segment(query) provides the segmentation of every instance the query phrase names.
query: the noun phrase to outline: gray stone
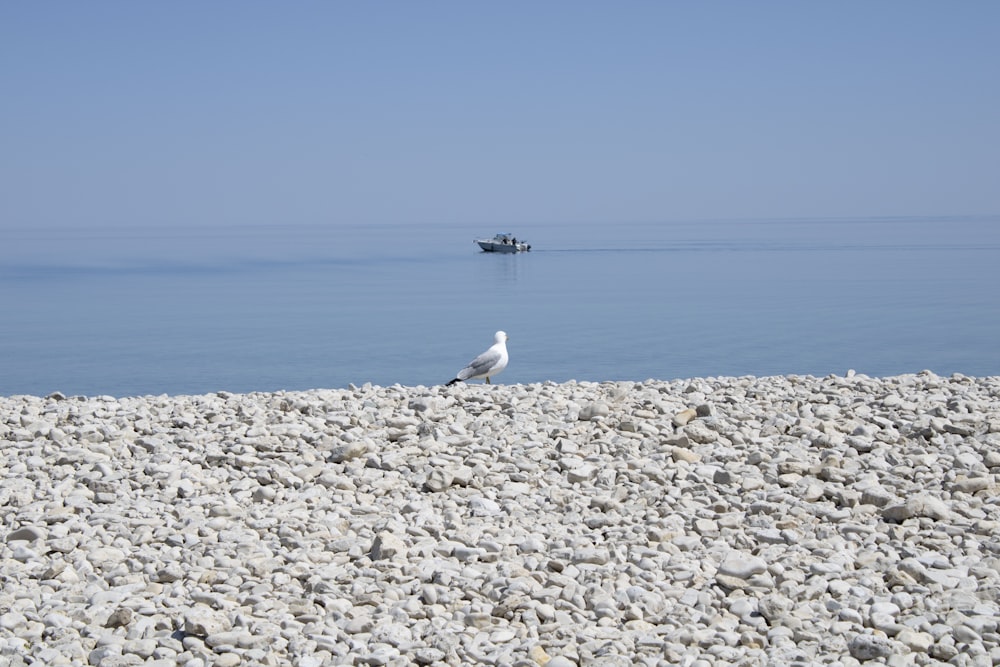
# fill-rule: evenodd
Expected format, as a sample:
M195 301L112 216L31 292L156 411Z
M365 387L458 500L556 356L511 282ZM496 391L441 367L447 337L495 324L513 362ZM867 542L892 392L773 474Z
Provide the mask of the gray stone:
M891 642L887 637L867 634L859 634L851 638L848 643L848 649L851 656L858 660L865 661L888 657L894 653L893 647Z
M226 616L207 607L199 605L188 610L184 615L184 630L187 634L203 637L231 630L231 624Z
M332 448L329 454L329 460L334 463L341 463L355 459L365 455L368 451L367 442L360 441L347 442L336 446Z
M710 444L718 440L718 434L702 422L693 422L684 427L684 432L691 441L698 444Z
M887 521L901 522L911 518L921 516L944 521L951 517L951 513L946 503L935 497L925 494L909 497L903 504L890 505L883 509L882 515Z
M454 480L454 475L451 471L438 468L431 470L424 483L424 487L428 490L434 492L439 492L444 490L451 486Z
M372 560L401 560L405 558L407 553L407 546L400 538L389 532L381 532L376 537L372 544L371 555Z
M46 536L46 531L39 527L27 525L9 532L5 541L9 543L17 541L27 541L44 540Z
M444 661L446 656L445 652L433 647L424 647L416 650L414 654L414 661L419 665L432 665L436 663L440 663Z
M133 621L134 617L134 613L132 609L125 607L118 607L115 611L111 613L106 622L105 627L112 628L129 626Z

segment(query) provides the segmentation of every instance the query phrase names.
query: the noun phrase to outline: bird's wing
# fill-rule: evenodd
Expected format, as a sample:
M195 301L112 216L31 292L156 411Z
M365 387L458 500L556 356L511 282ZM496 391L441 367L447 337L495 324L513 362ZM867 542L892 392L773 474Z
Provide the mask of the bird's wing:
M459 372L457 377L462 380L466 380L470 378L475 378L485 374L499 362L501 358L501 351L491 348L478 356L464 368Z

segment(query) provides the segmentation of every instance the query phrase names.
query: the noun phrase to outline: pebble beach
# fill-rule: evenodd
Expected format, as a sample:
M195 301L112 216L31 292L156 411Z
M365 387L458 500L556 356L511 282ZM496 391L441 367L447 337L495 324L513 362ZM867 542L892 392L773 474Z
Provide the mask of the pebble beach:
M709 666L714 665L1000 665L1000 377L941 376L926 372L897 376L778 376L631 382L362 387L294 392L128 397L0 396L0 665L200 666L283 665Z

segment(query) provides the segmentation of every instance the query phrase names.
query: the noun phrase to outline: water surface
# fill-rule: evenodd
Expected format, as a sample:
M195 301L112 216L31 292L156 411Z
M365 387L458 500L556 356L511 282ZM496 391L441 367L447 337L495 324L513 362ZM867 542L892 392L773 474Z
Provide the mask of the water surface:
M443 382L491 343L494 330L507 330L512 363L497 381L634 380L723 375L862 373L884 375L931 370L941 374L1000 375L1000 230L1000 218L918 218L858 220L753 220L600 225L533 225L529 228L484 229L461 225L216 228L126 228L4 231L6 251L0 269L0 302L7 306L0 328L0 395L52 393L129 395L344 387L352 383L431 385ZM498 256L479 252L471 239L507 230L533 243L531 253Z

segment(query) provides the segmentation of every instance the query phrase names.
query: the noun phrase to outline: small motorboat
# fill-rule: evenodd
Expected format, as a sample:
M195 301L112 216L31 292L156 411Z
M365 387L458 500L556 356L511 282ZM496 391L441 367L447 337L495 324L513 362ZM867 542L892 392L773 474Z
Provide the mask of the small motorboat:
M505 233L497 234L491 239L478 239L473 242L477 244L486 252L512 253L529 251L532 247L525 242L517 240L513 235Z

